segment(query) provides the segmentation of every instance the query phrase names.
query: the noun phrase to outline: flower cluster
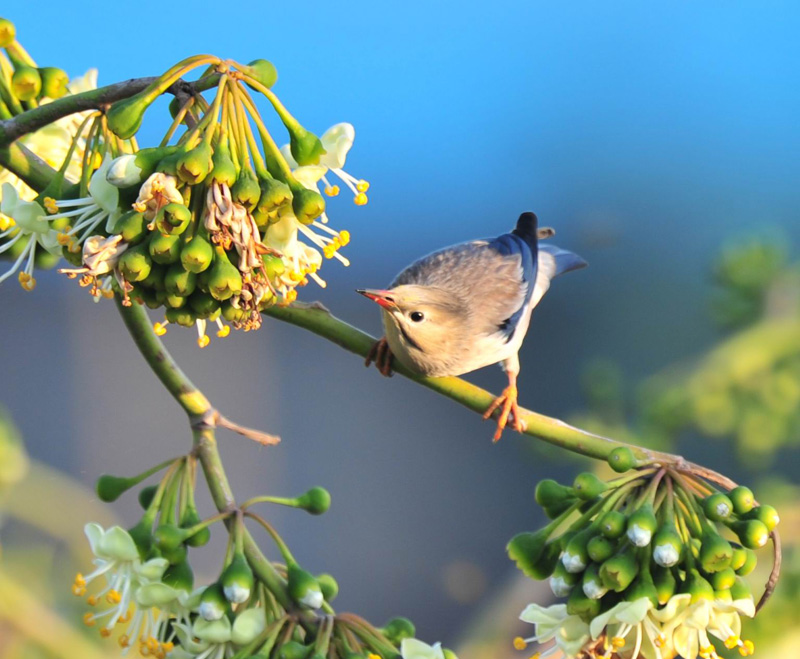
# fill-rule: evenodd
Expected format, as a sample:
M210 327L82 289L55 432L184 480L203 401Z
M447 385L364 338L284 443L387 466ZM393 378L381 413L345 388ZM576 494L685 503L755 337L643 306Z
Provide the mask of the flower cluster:
M84 528L95 557L95 568L90 574L77 574L71 590L92 608L83 617L85 624L117 642L125 655L132 647L144 656L178 659L204 659L228 657L345 657L357 659L455 659L455 655L437 644L432 646L415 639L414 625L405 618L393 618L381 629L350 613L336 614L330 606L339 589L332 575L313 575L300 566L274 528L251 507L265 502L294 507L316 515L326 512L330 504L329 492L317 487L296 498L262 496L202 521L194 500L196 460L190 455L158 466L134 478L102 476L96 488L101 499L110 502L160 469L167 469L159 484L141 488L138 499L145 510L140 521L127 531L117 526L105 530L92 522ZM211 526L224 521L229 535L228 549L218 577L212 584L196 587L188 551L209 542ZM271 536L282 561L273 563L247 544L253 542L244 521L255 520Z
M744 578L756 565L755 550L765 545L779 518L774 507L756 504L751 490L742 486L723 492L686 470L653 466L633 470L607 483L590 472L580 473L570 487L548 479L538 484L535 498L552 521L540 531L516 535L508 545L509 555L527 576L537 579L548 579L553 593L567 602L545 608L532 603L522 614L521 619L536 626L533 638L515 638L515 647L522 650L530 643L554 643L541 656L587 657L668 658L678 654L685 659L716 659L719 647L736 648L743 657L753 653L753 643L741 637L741 616L755 616L755 605L750 587ZM633 453L624 446L613 451L608 462L622 473L634 463Z

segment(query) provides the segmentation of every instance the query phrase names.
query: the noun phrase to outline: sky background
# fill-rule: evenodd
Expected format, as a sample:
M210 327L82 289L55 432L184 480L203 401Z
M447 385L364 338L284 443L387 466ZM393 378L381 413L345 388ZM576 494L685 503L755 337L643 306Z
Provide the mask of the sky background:
M766 232L796 246L800 240L800 85L800 6L790 2L540 2L158 3L145 0L134 3L52 3L20 3L2 12L16 23L20 40L41 66L58 65L74 76L98 66L101 84L159 73L186 56L204 51L246 62L259 56L274 61L280 76L274 90L306 127L319 133L340 120L354 123L358 135L346 169L371 182L369 206L357 209L344 194L328 206L332 226L351 230L350 269L326 262L327 290L303 289L300 299L319 299L341 317L375 334L380 331L378 311L352 289L384 286L410 261L445 244L507 232L523 210L533 210L558 232L554 243L584 255L591 267L556 281L536 313L522 353L521 404L560 417L580 408L579 375L587 362L600 356L618 362L632 381L707 348L715 338L708 316L710 260L731 237ZM165 343L226 417L282 435L280 447L263 449L223 433L221 446L237 495L294 495L317 483L332 491L334 506L322 519L286 510L266 511L306 568L334 573L341 586L337 609L358 611L378 624L395 613L412 617L422 638L452 643L494 588L514 572L502 549L511 535L539 524L532 489L544 474L575 472L511 434L493 447L490 427L475 415L399 378L386 380L328 342L268 319L258 333L236 334L200 352L192 330L170 329ZM182 414L162 392L133 347L111 303L95 305L73 282L45 273L33 295L7 282L2 288L0 396L23 431L32 455L91 483L103 471L134 473L188 448L189 439ZM445 585L454 565L471 565L477 595L459 603ZM155 107L139 135L140 145L157 143L169 123L164 108ZM498 392L504 383L499 369L487 369L469 378ZM132 496L117 507L128 526L137 520Z

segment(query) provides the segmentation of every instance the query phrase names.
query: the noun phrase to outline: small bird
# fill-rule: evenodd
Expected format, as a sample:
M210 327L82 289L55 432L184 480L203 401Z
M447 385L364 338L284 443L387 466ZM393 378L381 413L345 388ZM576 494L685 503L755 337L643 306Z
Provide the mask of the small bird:
M514 231L495 238L471 241L447 247L423 257L400 272L387 290L361 289L357 291L382 307L385 336L374 344L366 360L367 367L374 361L382 375L391 376L393 358L413 372L428 376L458 376L498 362L508 375L508 385L483 414L485 420L500 408L494 440L498 442L509 419L518 433L524 430L517 404L517 379L520 369L518 353L527 332L532 312L550 286L551 279L560 274L585 267L587 263L574 253L549 245L540 245L538 240L555 235L551 228L538 228L537 215L527 211L519 217Z

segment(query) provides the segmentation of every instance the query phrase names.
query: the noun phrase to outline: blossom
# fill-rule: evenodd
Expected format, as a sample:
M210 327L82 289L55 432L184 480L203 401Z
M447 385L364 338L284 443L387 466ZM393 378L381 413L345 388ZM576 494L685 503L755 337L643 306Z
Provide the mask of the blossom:
M133 209L142 213L146 219L152 223L158 211L169 203L176 203L183 204L183 197L177 189L177 178L171 175L158 172L147 178L140 188L138 197L133 205Z
M523 649L529 644L535 642L541 644L554 640L555 644L539 656L547 657L560 651L568 657L576 657L590 639L589 632L589 626L579 616L568 614L566 604L558 604L545 607L532 603L519 615L522 621L535 625L535 633L533 637L527 638L518 637L514 639L514 646L518 649Z
M196 659L215 659L232 656L239 648L252 642L263 632L266 626L265 611L259 608L250 608L238 613L232 624L228 616L223 616L219 619L210 621L198 616L190 626L187 622L173 623L182 649L186 654L184 656Z
M593 619L590 624L590 632L593 640L602 639L602 656L609 657L613 654L624 654L631 659L635 659L641 655L661 659L662 655L661 649L665 647L666 639L653 615L654 605L647 596L633 601L623 601ZM623 651L624 647L630 651Z
M101 296L108 298L113 297L112 284L112 275L115 277L127 301L127 294L132 290L132 286L126 282L116 267L117 262L122 253L127 249L128 245L119 234L107 237L102 235L88 237L84 242L82 258L83 267L59 269L58 273L65 274L71 279L81 275L80 284L83 288L91 285L90 292L97 302Z
M401 641L400 652L402 659L444 659L444 653L439 642L431 646L417 639L411 638L406 638Z

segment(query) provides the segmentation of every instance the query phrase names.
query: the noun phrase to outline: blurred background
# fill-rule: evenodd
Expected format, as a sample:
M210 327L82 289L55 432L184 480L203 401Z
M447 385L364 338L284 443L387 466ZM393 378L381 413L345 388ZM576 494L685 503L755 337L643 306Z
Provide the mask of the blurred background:
M322 272L330 287L302 289L300 300L320 300L339 317L376 335L380 331L379 312L353 289L385 286L406 263L445 244L507 232L522 210L533 210L558 232L554 242L587 258L590 268L557 280L536 312L521 357L521 405L601 431L674 450L748 483L782 510L789 545L800 530L792 520L800 438L800 90L800 8L789 2L522 2L281 4L261 2L170 4L144 0L130 4L17 3L2 10L40 65L58 65L74 77L98 66L101 85L160 72L185 56L205 51L243 61L268 57L279 69L276 92L308 128L320 133L337 121L351 121L358 132L347 170L370 181L370 204L359 210L343 195L328 206L333 227L351 231L350 268L327 262ZM281 445L267 449L221 432L221 450L237 495L296 495L317 484L330 489L334 506L321 519L278 508L268 515L305 567L334 574L341 587L336 609L355 611L378 624L398 613L414 619L419 637L460 649L462 659L505 656L520 609L546 591L519 579L503 548L512 535L542 522L532 491L543 476L572 481L578 461L509 432L493 446L491 423L401 378L384 379L348 352L298 329L267 318L260 332L234 334L198 350L193 331L172 327L164 340L184 369L229 419L281 435ZM93 304L86 291L51 271L30 294L8 281L2 288L0 401L20 433L6 429L1 463L6 521L1 533L5 571L68 621L80 619L68 592L76 566L87 560L81 528L86 521L136 523L139 512L133 494L111 507L100 504L90 489L104 471L130 475L187 450L190 440L183 414L163 391L131 343L112 303ZM774 656L792 657L797 608L773 602L750 631ZM143 146L157 142L169 124L164 106L149 111L138 140ZM0 634L0 648L10 657L49 656L14 633ZM800 604L791 557L776 598ZM505 384L500 369L488 368L467 378L497 393ZM198 580L214 578L220 547L213 545Z

